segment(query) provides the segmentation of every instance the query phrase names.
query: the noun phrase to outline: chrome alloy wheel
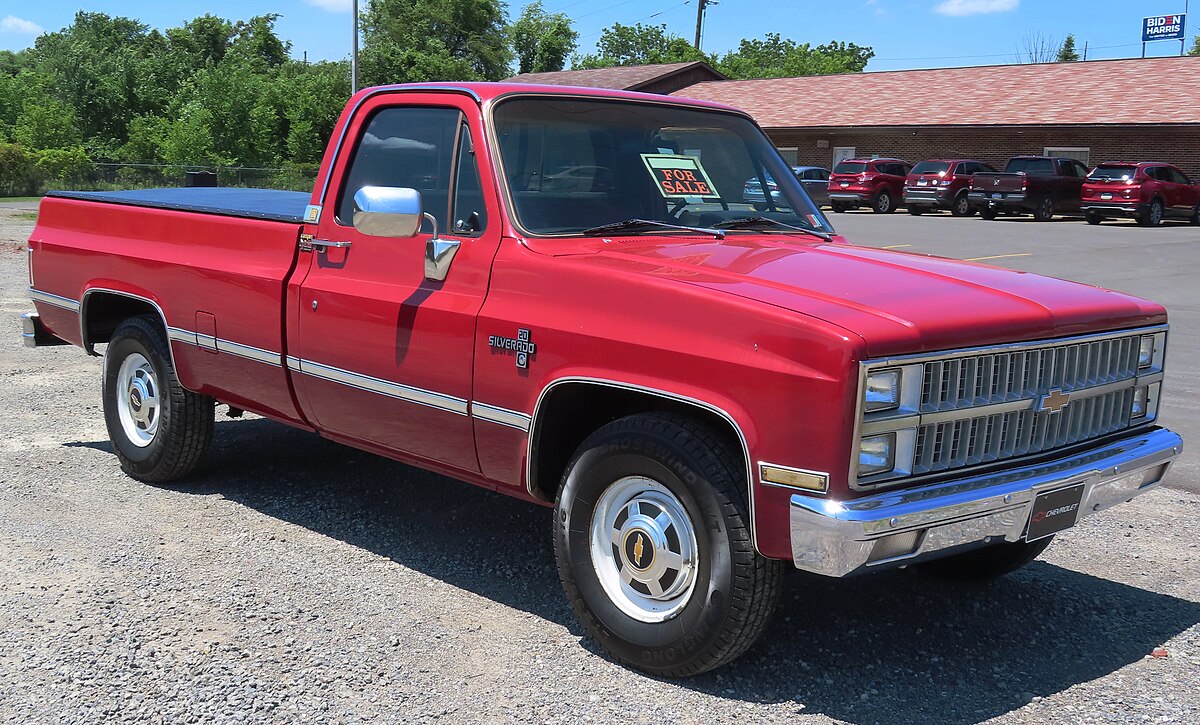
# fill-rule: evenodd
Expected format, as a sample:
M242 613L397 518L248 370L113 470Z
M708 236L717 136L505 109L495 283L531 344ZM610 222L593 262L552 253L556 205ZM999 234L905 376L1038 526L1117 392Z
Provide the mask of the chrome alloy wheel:
M608 487L597 502L590 526L590 553L595 572L609 599L625 614L639 621L652 623L665 621L675 616L688 602L695 584L698 563L697 546L693 524L682 504L671 491L656 481L642 476L629 476L618 480Z
M159 426L161 412L160 389L152 366L144 356L138 353L131 353L124 359L118 372L115 392L118 414L124 432L129 442L139 447L146 447L152 442Z

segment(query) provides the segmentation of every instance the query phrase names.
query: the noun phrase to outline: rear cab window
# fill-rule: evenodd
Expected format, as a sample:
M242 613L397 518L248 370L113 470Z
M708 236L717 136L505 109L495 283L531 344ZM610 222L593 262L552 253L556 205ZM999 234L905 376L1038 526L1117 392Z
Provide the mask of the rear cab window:
M1045 176L1051 176L1055 175L1055 167L1053 159L1047 158L1015 158L1010 160L1006 168L1006 172L1011 173L1025 173L1026 175Z

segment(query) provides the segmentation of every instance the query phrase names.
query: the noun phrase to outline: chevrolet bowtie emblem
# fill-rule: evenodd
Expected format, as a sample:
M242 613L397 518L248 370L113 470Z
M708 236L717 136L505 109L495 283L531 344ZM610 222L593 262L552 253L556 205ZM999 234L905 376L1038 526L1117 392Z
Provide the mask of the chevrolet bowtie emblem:
M643 551L643 538L641 535L637 535L633 550L635 562L634 560L634 565L640 568Z
M1036 409L1037 412L1042 412L1057 413L1064 409L1070 401L1071 395L1056 389L1041 397L1038 402Z

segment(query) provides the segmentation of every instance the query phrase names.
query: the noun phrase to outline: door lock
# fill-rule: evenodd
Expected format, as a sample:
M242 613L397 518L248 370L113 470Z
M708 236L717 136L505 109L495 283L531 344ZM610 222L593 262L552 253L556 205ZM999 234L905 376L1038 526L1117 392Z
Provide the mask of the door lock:
M313 310L317 310L318 306L318 302L314 299L311 304Z

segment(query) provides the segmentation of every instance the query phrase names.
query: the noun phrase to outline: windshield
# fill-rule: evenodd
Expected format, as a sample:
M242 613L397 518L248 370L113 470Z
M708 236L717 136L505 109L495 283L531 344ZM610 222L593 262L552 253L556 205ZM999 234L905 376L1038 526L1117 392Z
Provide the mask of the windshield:
M640 220L695 227L712 227L718 223L760 216L804 230L833 231L765 135L747 119L734 114L647 103L575 98L519 97L499 103L493 113L499 148L517 222L529 233L541 235L578 235L591 228L629 220Z
M837 164L833 171L836 174L857 174L865 172L868 168L868 164L864 162L850 162L844 161Z
M1128 181L1136 175L1137 167L1122 165L1103 165L1095 168L1088 176L1088 180L1103 180L1107 181L1116 180Z
M926 161L922 161L915 165L910 173L915 174L943 174L949 171L950 167L950 163L946 162Z
M1054 175L1054 164L1052 159L1046 158L1015 158L1010 160L1006 168L1006 172L1011 173L1017 173L1022 172L1028 175L1044 175L1049 176Z

